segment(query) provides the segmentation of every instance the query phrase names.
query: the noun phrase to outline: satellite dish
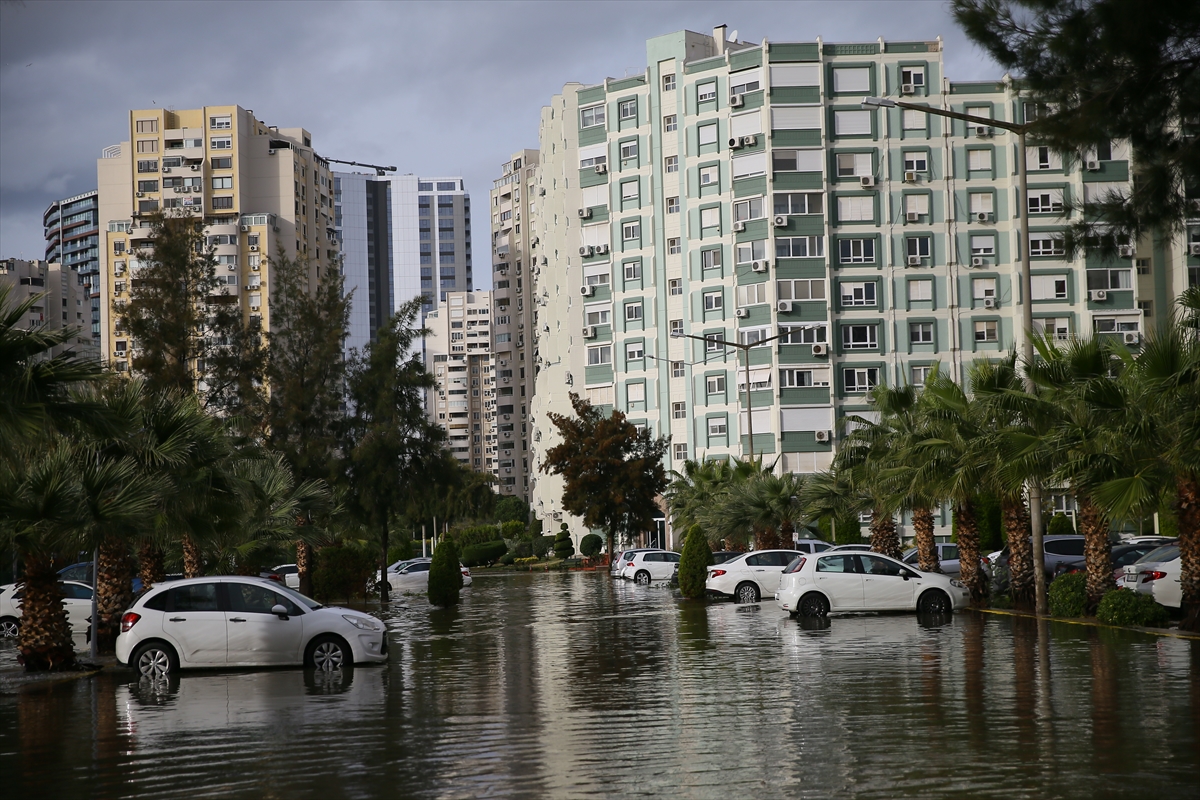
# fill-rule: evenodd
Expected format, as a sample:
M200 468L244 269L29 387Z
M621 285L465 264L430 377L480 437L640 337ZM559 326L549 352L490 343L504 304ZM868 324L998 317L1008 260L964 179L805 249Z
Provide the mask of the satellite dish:
M738 32L736 29L731 32L730 37L730 41L734 42L738 42Z

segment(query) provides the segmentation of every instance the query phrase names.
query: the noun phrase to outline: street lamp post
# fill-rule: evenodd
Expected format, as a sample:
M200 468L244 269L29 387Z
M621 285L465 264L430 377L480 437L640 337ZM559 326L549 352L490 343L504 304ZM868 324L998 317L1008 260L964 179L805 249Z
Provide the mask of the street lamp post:
M1023 261L1023 267L1019 272L1022 307L1022 353L1027 365L1034 360L1031 271L1028 253L1029 241L1026 135L1034 123L1013 123L886 98L867 97L862 100L862 106L881 108L897 107L960 120L982 126L995 127L1016 134L1019 195L1020 240L1017 258ZM1028 485L1034 568L1036 613L1040 615L1047 614L1047 605L1042 524L1041 487L1037 480L1029 480ZM1032 394L1035 388L1027 372L1024 378L1027 391Z

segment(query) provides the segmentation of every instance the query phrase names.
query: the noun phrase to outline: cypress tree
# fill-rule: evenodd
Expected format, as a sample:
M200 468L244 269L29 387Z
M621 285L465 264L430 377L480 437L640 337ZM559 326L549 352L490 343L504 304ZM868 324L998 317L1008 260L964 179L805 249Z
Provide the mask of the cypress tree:
M678 575L681 594L688 598L699 598L704 596L707 573L707 567L713 563L712 550L704 533L699 525L693 525L687 535L681 556Z
M445 607L456 605L459 601L459 593L463 585L458 547L453 538L447 536L440 541L434 551L430 567L428 583L428 599L433 605Z

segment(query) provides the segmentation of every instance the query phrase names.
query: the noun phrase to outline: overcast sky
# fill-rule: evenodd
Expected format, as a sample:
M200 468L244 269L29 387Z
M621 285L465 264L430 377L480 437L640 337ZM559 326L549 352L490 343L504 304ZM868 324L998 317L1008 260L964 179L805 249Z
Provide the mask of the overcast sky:
M50 201L96 188L95 162L103 148L127 138L127 110L160 106L180 109L238 103L269 124L310 129L315 149L326 157L396 165L401 173L463 176L476 201L476 238L488 236L486 194L509 154L523 147L536 147L539 110L566 81L592 83L645 71L645 39L685 28L704 33L723 23L743 41L851 41L944 39L946 71L953 81L999 77L1001 70L957 29L943 0L865 0L762 2L599 2L227 2L55 2L0 0L0 257L41 258L45 251L40 217ZM475 272L477 281L488 281L487 268Z

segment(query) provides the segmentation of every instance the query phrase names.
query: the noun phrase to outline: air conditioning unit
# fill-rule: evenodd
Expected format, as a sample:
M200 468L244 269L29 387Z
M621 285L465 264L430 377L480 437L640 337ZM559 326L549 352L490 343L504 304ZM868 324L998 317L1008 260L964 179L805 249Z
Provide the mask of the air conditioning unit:
M241 225L240 228L241 232L249 232L250 230L250 226L246 225Z
M764 273L768 271L769 262L763 260L751 262L751 271L758 273Z
M906 183L916 183L918 174L916 171L905 171L903 181Z
M997 307L997 303L996 298L992 297L985 297L982 301L983 308L988 309L994 309Z
M583 338L588 339L594 338L596 334L595 328L591 326L586 326L582 328L582 334Z
M826 430L819 430L815 432L815 438L817 442L829 442L831 437L830 431Z
M874 176L860 176L860 186L863 188L873 188L875 185L875 180Z
M1135 331L1128 331L1123 333L1123 340L1126 345L1135 345L1140 343L1140 333Z
M824 343L814 343L812 346L812 354L815 356L828 356L828 345Z
M984 259L981 257L976 256L971 258L971 266L974 268L981 268L985 266Z
M170 174L171 172L171 168L167 167L163 167L162 170L161 170L163 174Z
M610 252L610 248L608 244L601 244L596 247L597 253L601 255L607 254Z
M580 287L580 294L584 297L591 297L595 295L595 287L591 285L584 285Z
M1120 257L1125 258L1132 258L1134 255L1134 247L1126 245L1118 246L1118 252Z
M607 168L607 164L597 164L593 167L596 174L606 174L608 170Z
M259 289L261 287L255 286L248 284L247 283L244 287L244 291L249 292L253 290Z
M177 187L174 187L174 192L177 193L183 193L183 187L179 186L175 186Z
M277 233L280 232L280 228L278 225L274 225L276 226L273 226L273 231Z
M1088 171L1099 171L1101 167L1100 166L1100 162L1097 160L1089 160L1085 162L1085 169Z
M746 229L746 225L744 221L735 221L733 224L733 232L744 232Z
M992 136L992 130L990 127L982 126L975 126L974 131L976 136L982 138L986 138Z
M128 352L124 350L116 350L112 353L114 358L125 358Z
M1103 302L1107 300L1107 290L1089 290L1089 299L1094 302Z
M900 90L902 95L911 95L915 93L915 88L914 84L906 83L907 84L902 84Z
M1200 256L1200 243L1191 243L1189 246L1189 254L1192 256Z
M741 137L730 137L727 142L729 149L734 149L738 148L742 146L743 142Z
M973 215L976 222L983 223L994 221L994 215L990 212L977 212Z
M227 267L229 271L233 272L237 270L237 266L234 264L228 264Z
M578 211L578 216L583 219L590 219L592 216L592 212L590 208L579 208Z
M250 245L248 250L252 252L256 252L260 249L258 245Z
M773 218L773 223L774 227L786 227L788 223L788 217L785 215L775 215Z
M250 268L254 271L258 271L260 270L260 266L256 264Z
M740 95L736 94L730 96L729 103L730 107L736 108L744 106L744 98Z
M145 196L144 192L138 191L140 192L136 192L136 197L140 198Z
M753 135L750 135L742 137L742 145L745 147L750 147L756 145L757 141L757 137Z
M588 257L594 255L594 248L591 246L583 246L579 248L579 252L580 256Z
M906 212L906 221L912 223L919 222L920 218L920 214L917 212Z
M269 149L268 151L268 155L276 155L277 151L278 150L273 149Z
M793 305L792 301L788 300L780 300L777 304L777 311L781 313L791 313Z
M198 165L191 165L190 167L191 171L200 171L200 166Z
M911 255L907 257L907 266L921 266L921 257L919 256Z
M745 308L738 308L735 312L735 316L740 319L747 318L749 317L749 309Z

